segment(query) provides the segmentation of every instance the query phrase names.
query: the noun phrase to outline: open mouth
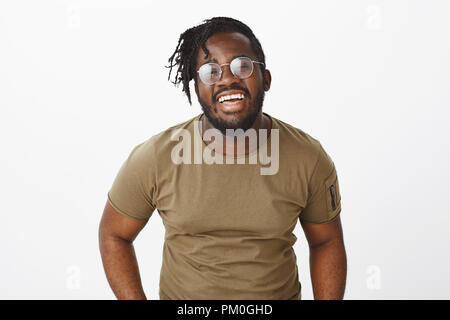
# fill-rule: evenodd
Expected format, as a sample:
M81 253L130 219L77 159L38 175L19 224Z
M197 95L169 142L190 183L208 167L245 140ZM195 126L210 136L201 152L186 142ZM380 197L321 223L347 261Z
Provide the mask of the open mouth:
M244 99L245 98L244 94L240 93L236 93L238 94L225 95L220 97L218 100L220 103L229 102L239 101Z
M245 100L246 99L244 94L240 93L235 93L237 94L224 95L222 96L217 100L222 108L226 111L229 112L234 112L238 111L243 108Z

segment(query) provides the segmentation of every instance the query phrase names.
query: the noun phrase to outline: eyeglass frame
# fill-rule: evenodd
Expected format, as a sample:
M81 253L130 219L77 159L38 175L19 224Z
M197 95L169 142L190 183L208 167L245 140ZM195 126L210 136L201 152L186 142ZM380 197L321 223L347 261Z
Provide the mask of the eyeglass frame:
M261 64L265 66L265 63L253 60L249 57L243 56L239 56L234 58L229 62L231 63L226 63L219 65L218 63L212 62L206 63L200 66L196 73L198 73L203 66L211 64L218 65L220 70L219 77L219 79L213 83L211 84L209 84L203 81L199 75L200 80L206 85L212 85L216 83L221 80L223 72L222 70L222 66L229 65L235 60L240 58L244 58L249 59L252 63L252 69L248 77L244 78L240 78L236 76L230 68L230 70L234 77L237 78L241 79L241 80L250 78L253 73L254 69L254 67L253 63L256 63Z

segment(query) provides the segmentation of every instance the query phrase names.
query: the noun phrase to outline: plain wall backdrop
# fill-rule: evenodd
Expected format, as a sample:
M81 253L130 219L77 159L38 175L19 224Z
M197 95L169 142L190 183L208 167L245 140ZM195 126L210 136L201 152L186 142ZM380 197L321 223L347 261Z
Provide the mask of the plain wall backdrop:
M0 190L1 194L0 221L0 299L115 299L103 270L98 245L98 227L108 191L121 165L135 146L157 133L201 113L195 93L190 107L183 92L168 81L167 61L177 45L179 34L212 16L227 16L239 19L251 27L262 44L273 79L263 107L263 111L303 130L320 141L336 165L341 188L342 204L341 216L348 258L347 299L450 299L449 225L450 221L450 145L449 141L450 97L450 2L444 0L234 1L132 1L128 0L44 1L1 0L0 5ZM149 299L158 299L159 274L161 269L164 226L156 210L135 243L144 289ZM295 249L304 299L312 299L308 246L301 228L297 223Z

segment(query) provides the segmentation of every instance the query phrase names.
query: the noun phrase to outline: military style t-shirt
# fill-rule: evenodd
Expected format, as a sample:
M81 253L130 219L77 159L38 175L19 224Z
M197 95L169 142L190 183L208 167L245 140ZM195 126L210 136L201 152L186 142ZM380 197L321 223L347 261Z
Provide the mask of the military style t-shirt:
M261 144L256 151L236 157L224 156L223 163L199 160L198 155L215 154L202 139L199 127L200 115L155 135L134 147L119 171L108 193L109 202L118 212L128 217L141 220L148 219L156 208L166 229L160 280L159 294L161 299L300 299L301 288L293 245L297 239L293 232L298 220L319 224L333 220L341 212L341 200L337 175L334 164L319 142L301 130L266 114L271 120L273 129L265 144ZM278 147L278 165L272 158L272 174L262 174L262 168L268 168L267 159L260 161L258 151L265 149L269 155L274 156L274 147ZM273 139L275 130L278 134L278 141Z

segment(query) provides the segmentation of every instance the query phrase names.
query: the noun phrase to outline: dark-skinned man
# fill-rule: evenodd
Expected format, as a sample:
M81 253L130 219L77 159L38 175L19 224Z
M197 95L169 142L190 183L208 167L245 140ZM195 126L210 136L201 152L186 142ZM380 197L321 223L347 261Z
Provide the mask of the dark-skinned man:
M159 295L162 299L302 299L295 252L292 248L297 239L293 233L296 223L300 221L310 248L310 269L314 299L343 299L346 280L346 256L340 219L341 203L338 179L334 164L319 142L301 130L261 111L265 93L271 87L271 74L265 65L265 57L260 43L248 26L237 20L224 17L215 17L182 33L175 51L169 60L170 71L177 67L174 84L183 83L183 89L191 105L190 81L194 80L195 93L204 113L155 135L134 147L120 169L110 190L99 228L100 250L107 279L117 299L146 299L133 246L133 242L156 208L166 228L160 279Z

